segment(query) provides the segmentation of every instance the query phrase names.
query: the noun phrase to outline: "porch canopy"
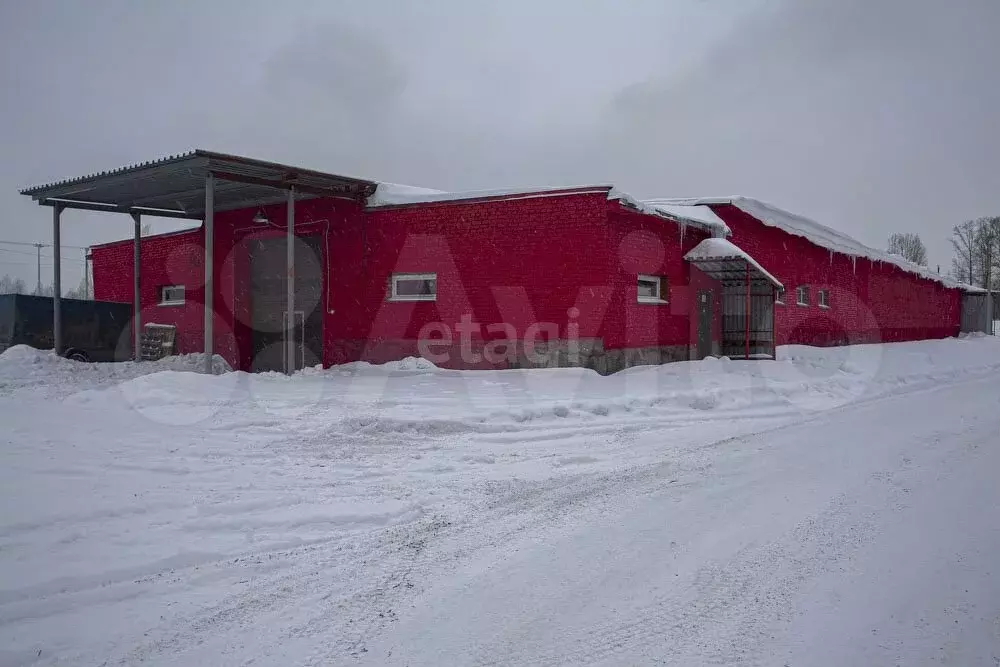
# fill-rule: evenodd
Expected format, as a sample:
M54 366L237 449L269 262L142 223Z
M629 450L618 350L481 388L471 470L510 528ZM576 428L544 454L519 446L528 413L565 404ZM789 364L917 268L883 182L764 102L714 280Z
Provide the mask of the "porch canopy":
M725 238L708 238L701 242L685 255L684 259L692 263L709 276L723 283L734 283L742 284L756 281L769 283L780 291L784 289L782 283L779 281L746 252Z
M725 238L712 237L702 241L683 257L710 277L723 284L723 347L738 349L726 334L738 333L745 358L754 358L751 354L751 347L759 349L762 341L752 339L751 323L765 334L770 347L770 353L764 352L760 355L774 357L774 330L773 313L774 291L783 291L783 285L748 253ZM743 300L743 308L739 307L739 300Z
M134 350L138 359L141 333L140 310L140 235L142 215L199 220L204 220L205 249L204 345L206 372L210 372L213 349L213 271L214 213L287 202L288 320L290 328L294 322L294 250L294 203L297 198L334 197L362 201L374 193L377 183L270 162L201 150L20 190L22 194L53 210L54 284L54 346L57 353L62 351L60 306L61 284L60 257L60 214L65 208L129 214L134 220ZM286 361L287 371L294 363L292 334L288 331L286 337L288 352Z

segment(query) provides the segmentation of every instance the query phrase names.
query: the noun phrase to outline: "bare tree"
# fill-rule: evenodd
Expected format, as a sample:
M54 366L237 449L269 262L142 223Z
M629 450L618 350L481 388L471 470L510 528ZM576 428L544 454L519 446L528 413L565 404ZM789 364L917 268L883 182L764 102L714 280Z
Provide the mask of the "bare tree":
M976 238L978 225L976 221L972 220L957 225L953 228L951 241L955 254L952 261L952 275L957 281L972 284L975 278L976 254Z
M51 284L46 285L42 285L40 288L36 287L31 293L36 296L53 297L54 295L54 285L50 283Z
M894 233L889 236L888 252L899 255L911 262L923 266L927 266L927 252L924 244L917 233Z
M90 300L93 298L89 282L84 277L80 282L77 288L68 291L65 296L72 299Z
M976 267L978 284L983 287L995 288L1000 277L1000 217L990 217L977 220L977 226L975 242Z
M27 294L28 290L25 281L20 278L15 278L5 274L4 276L0 277L0 294Z
M958 280L979 286L994 289L1000 288L1000 215L967 221L954 227L951 241L956 254L953 259L952 274Z

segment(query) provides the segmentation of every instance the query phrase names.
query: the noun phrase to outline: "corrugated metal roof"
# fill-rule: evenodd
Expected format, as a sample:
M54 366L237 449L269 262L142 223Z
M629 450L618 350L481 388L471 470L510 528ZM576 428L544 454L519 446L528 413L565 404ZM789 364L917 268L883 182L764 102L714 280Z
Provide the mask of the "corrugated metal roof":
M123 166L112 170L97 172L82 176L65 179L46 184L27 187L20 190L20 194L34 196L50 189L79 183L85 181L123 173L130 171L164 164L195 156L199 151L187 152L147 161Z
M23 189L21 193L45 204L113 211L169 214L177 217L200 218L204 217L205 181L208 174L215 174L215 211L223 211L284 201L288 187L295 186L299 198L323 196L350 198L361 202L375 190L376 182L316 171L299 167L199 149L158 159Z

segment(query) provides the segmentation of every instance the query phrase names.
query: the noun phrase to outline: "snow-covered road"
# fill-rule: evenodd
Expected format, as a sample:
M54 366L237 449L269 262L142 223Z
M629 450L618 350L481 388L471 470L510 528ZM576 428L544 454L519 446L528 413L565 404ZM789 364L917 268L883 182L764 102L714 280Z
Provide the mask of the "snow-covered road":
M446 664L669 664L866 665L925 664L990 665L1000 657L1000 377L961 383L841 409L804 422L718 442L679 459L616 476L614 484L552 524L536 526L440 578L399 614L399 621L372 651L371 664L429 665Z
M783 348L783 362L710 361L633 370L606 378L577 370L447 373L413 361L382 368L356 364L292 377L162 372L162 365L115 365L99 368L15 348L0 356L0 664L1000 664L1000 340L982 338L814 351L812 348ZM197 359L171 361L174 372Z

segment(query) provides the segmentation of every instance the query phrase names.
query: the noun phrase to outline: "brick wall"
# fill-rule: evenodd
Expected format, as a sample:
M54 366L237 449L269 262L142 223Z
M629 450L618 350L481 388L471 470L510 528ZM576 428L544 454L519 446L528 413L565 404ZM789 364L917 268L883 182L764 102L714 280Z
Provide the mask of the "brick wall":
M749 253L785 285L784 306L776 306L775 319L777 344L827 345L860 342L887 342L947 337L959 333L960 292L902 270L894 265L846 256L815 245L805 239L764 224L733 205L718 205L711 208L732 228L731 240ZM810 287L810 306L796 306L796 289L800 284ZM830 308L818 307L818 292L822 288L830 291Z
M434 348L453 357L445 366L493 366L487 358L471 363L462 360L456 342L463 317L472 323L470 337L477 351L488 341L513 335L521 340L531 326L543 323L538 339L566 338L572 325L581 339L600 336L610 281L606 195L596 193L478 202L456 202L373 210L358 220L355 227L338 230L330 246L334 258L331 276L335 314L331 319L328 336L332 364L359 358L376 362L416 353L418 337L441 340L445 337L437 323L452 332L452 347L443 342ZM386 300L391 273L437 273L438 295L435 302L393 302Z
M606 198L603 192L482 202L445 203L363 211L355 202L319 199L297 203L297 235L322 235L324 296L324 361L327 365L362 359L378 362L418 354L418 337L440 339L443 324L452 334L451 366L489 366L489 362L467 364L459 354L458 335L464 317L473 326L472 343L479 353L486 342L512 334L522 339L529 328L542 322L537 339L568 337L595 338L603 335L613 282ZM201 351L203 338L203 230L147 238L142 240L142 320L177 325L179 352ZM215 222L215 350L238 368L250 368L251 346L248 242L254 238L284 234L284 229L253 225L254 208L217 214ZM130 302L132 298L132 242L128 240L93 248L95 292L99 299ZM439 296L435 302L388 302L388 278L398 272L436 272ZM182 306L159 306L159 288L171 284L186 285L186 303ZM263 209L269 219L280 225L286 215L283 204Z
M177 326L177 352L197 352L203 350L204 286L204 231L200 229L144 238L141 244L142 279L141 298L143 322L157 322ZM284 235L285 205L279 204L262 209L273 224L263 227L252 222L256 208L217 213L215 217L214 272L215 282L213 340L214 350L236 368L249 369L252 353L250 319L250 296L248 243L251 239ZM329 245L333 245L337 229L357 229L362 213L358 203L345 200L314 199L296 202L296 234L323 236L321 261L324 277L331 274ZM131 239L92 248L95 294L96 299L123 302L132 302L132 243ZM186 300L183 306L161 306L159 295L161 286L180 284L186 287ZM315 305L327 311L326 302Z
M607 349L686 345L696 340L697 319L693 316L695 305L694 297L698 289L712 289L716 298L716 313L721 312L721 293L717 281L712 280L683 260L684 254L709 235L703 231L689 225L684 231L678 224L625 209L612 202L610 218L610 247L612 270L612 300L605 320L604 337ZM655 305L639 303L637 299L637 278L639 274L665 276L669 286L666 304ZM713 332L714 340L718 340L720 327L717 317Z
M177 327L177 349L181 352L200 351L202 338L203 250L201 229L180 232L144 238L141 244L141 316L144 323L170 324ZM93 260L94 296L96 300L133 303L133 241L129 240L93 247L91 252ZM185 303L178 306L160 306L160 288L167 285L185 285L187 293Z

